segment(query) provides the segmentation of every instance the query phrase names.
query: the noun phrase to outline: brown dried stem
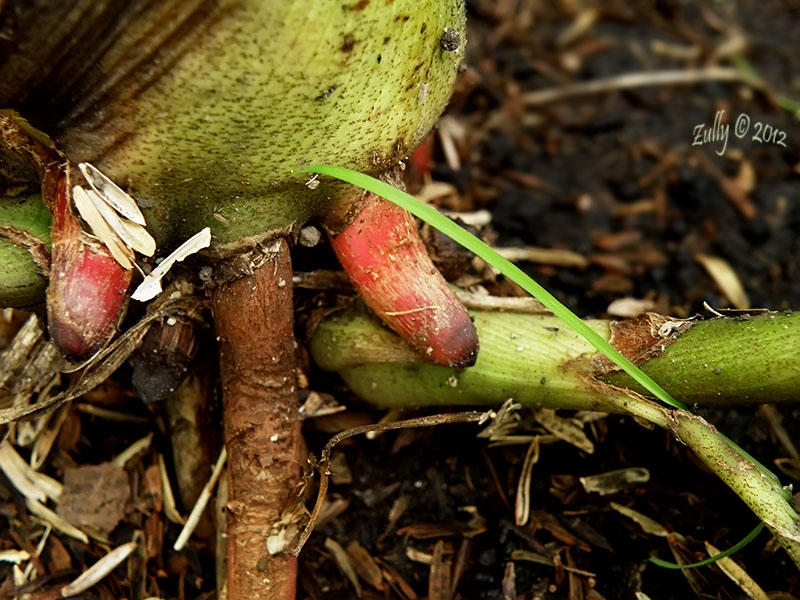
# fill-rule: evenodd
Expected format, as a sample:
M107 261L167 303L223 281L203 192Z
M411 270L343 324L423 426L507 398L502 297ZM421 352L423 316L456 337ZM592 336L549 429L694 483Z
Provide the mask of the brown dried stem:
M296 559L284 554L268 555L266 541L299 481L300 427L296 389L290 256L286 242L281 239L270 252L259 256L250 274L215 289L211 296L219 343L226 443L229 455L230 497L228 504L228 599L233 600L252 600L257 598L288 599L295 597L296 579Z

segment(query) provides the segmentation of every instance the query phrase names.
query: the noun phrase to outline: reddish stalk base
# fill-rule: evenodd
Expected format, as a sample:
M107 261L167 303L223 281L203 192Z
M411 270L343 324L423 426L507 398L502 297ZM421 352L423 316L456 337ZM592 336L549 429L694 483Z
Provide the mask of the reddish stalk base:
M412 216L404 210L389 202L370 194L361 212L346 229L332 239L332 245L343 267L368 305L388 325L423 356L438 364L456 367L472 366L477 356L478 344L477 333L468 314L430 259L419 236Z
M292 273L287 243L281 240L279 251L271 255L253 274L218 288L212 293L212 306L218 335L226 438L230 479L230 500L228 504L228 576L227 587L229 600L253 600L257 599L286 600L295 598L297 560L285 554L271 556L267 553L266 540L272 525L278 521L299 481L300 427L297 398L293 332Z
M98 350L112 337L126 298L126 293L132 277L132 271L124 269L102 246L88 238L70 209L65 176L60 176L54 203L50 206L53 212L51 273L47 294L47 311L49 331L55 344L66 357L76 360L84 360Z

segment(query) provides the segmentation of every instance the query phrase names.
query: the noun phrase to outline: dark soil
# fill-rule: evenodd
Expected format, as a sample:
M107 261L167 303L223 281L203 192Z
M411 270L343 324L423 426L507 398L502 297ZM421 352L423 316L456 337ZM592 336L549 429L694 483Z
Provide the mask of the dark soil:
M648 301L650 310L682 317L732 306L731 300L698 260L698 254L720 257L738 277L753 308L800 309L800 126L784 100L800 101L799 2L780 1L540 2L525 0L468 1L468 60L447 115L451 125L433 133L430 181L451 183L455 192L435 199L442 208L465 212L488 208L492 220L479 233L499 247L532 246L573 251L586 259L584 268L525 262L519 265L582 317L605 317L611 302L624 298ZM627 600L639 592L652 599L745 598L744 592L715 566L685 572L661 569L646 561L651 554L673 561L672 546L686 562L705 558L705 540L724 550L740 540L758 523L747 507L669 434L611 415L585 426L596 448L590 455L564 442L543 444L531 481L531 521L515 526L514 502L528 442L493 448L474 425L451 425L355 437L338 446L337 469L352 478L332 483L328 499L346 507L311 536L299 559L299 598L328 600L356 598L354 587L338 566L327 538L344 548L357 541L381 569L378 583L361 578L362 598ZM108 548L130 541L136 531L144 532L147 545L136 569L119 568L81 598L214 598L217 545L213 502L185 550L171 550L181 528L163 515L155 456L163 455L178 495L173 455L178 456L174 419L163 405L143 405L131 385L131 368L123 367L107 384L71 407L44 471L59 479L66 468L109 461L136 440L154 432L153 445L127 464L132 497L122 522L110 532ZM525 105L525 93L624 74L735 66L753 71L764 85L709 81L688 85L659 85L566 98L538 105ZM782 482L798 484L800 462L775 437L776 414L754 408L709 411L705 416L753 455L781 474ZM361 404L336 377L312 367L300 344L301 401L312 391L332 396L349 409L336 415L306 420L303 431L309 452L317 455L331 435L349 427L376 422L385 415ZM206 327L192 369L208 402L198 419L203 441L193 475L195 493L205 482L220 448L220 413L213 331ZM58 589L103 555L105 546L85 544L54 531L38 562L38 578L23 589L35 599L56 598ZM735 559L776 600L800 599L800 572L764 532ZM34 554L42 529L26 510L24 499L0 474L0 550L22 547ZM647 468L650 480L606 497L585 492L578 478L630 467ZM315 309L347 301L332 290L295 290L296 338L305 342ZM329 246L292 249L295 271L338 268ZM722 112L731 129L724 155L721 142L693 146L694 129ZM671 538L652 535L611 507L612 502L638 510L666 528ZM466 274L496 294L520 294L516 287L472 265ZM800 404L776 408L790 439L800 440ZM0 599L13 597L11 566L0 561ZM417 155L407 170L412 191L425 186ZM454 594L433 590L429 580L444 573L451 578ZM535 435L542 431L523 413L516 435ZM747 135L737 138L732 129L741 114L751 120ZM86 404L126 414L124 421L86 410ZM784 132L769 143L752 139L759 122L763 133ZM176 499L180 514L187 515L196 493ZM446 153L442 139L451 136L459 161ZM398 418L432 414L409 411Z
M652 300L655 310L679 316L708 313L704 306L727 307L731 303L698 261L696 254L720 256L740 278L752 306L781 310L800 306L800 164L798 119L775 104L778 94L800 100L800 80L792 32L800 31L800 5L777 3L601 3L595 24L573 42L560 47L558 39L584 10L565 2L550 6L519 2L471 2L467 67L448 115L464 126L464 136L457 140L460 168L450 165L435 134L433 180L453 183L459 193L439 200L444 207L464 211L489 208L492 222L482 233L499 246L532 246L572 250L589 258L584 269L522 262L524 269L581 316L603 316L612 301L624 297ZM313 537L302 556L301 582L310 598L351 598L354 594L323 545L326 535L345 546L353 539L397 570L421 598L427 595L431 567L408 558L409 548L431 555L439 538L445 541L445 559L455 564L459 547L468 544L466 568L456 587L456 598L632 598L638 590L655 599L697 597L742 598L744 593L715 567L693 571L694 590L683 574L644 562L654 554L673 561L666 539L643 533L640 527L608 507L611 501L637 509L684 537L687 561L704 559L703 540L725 549L740 539L757 523L743 503L666 433L647 430L629 419L609 416L595 427L596 450L591 456L563 443L545 447L533 471L532 507L553 517L577 539L557 539L547 528L515 527L513 505L527 444L492 449L475 438L475 426L451 426L413 433L388 433L371 442L360 437L341 450L353 474L353 483L333 486L332 493L350 501L348 509ZM733 83L706 82L690 86L653 86L586 96L525 108L521 97L525 92L622 74L731 63L730 56L715 63L715 52L737 34L748 44L739 51L771 91L755 92ZM736 558L766 591L800 594L800 576L782 551L763 534ZM769 463L785 453L756 409L715 411L707 417L746 449ZM606 496L585 493L577 478L626 467L647 467L651 481L627 492ZM509 587L507 573L512 551L521 549L547 554L592 574L571 580L560 568L514 560L515 586ZM732 129L722 157L722 142L693 147L693 129L701 122L710 127L721 109ZM786 132L786 147L753 140L755 122ZM468 539L456 531L472 518L469 506L485 521L486 531ZM678 59L653 51L656 42L694 49L693 59ZM785 427L798 440L800 409L781 407ZM392 505L403 497L409 504L390 534L384 535ZM430 523L455 531L426 539L414 536ZM732 130L738 114L750 117L750 131L739 139ZM309 447L318 448L330 436L308 429ZM368 499L387 488L392 494L374 504ZM365 585L365 597L386 597ZM342 400L346 390L326 387ZM387 597L407 597L393 590Z

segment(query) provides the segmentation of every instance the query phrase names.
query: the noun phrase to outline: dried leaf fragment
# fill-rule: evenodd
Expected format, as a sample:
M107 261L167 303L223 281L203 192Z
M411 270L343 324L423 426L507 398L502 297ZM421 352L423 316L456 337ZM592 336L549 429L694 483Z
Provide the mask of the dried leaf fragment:
M524 460L522 470L518 484L515 507L515 520L517 526L523 526L527 523L530 513L531 488L530 488L533 466L538 462L539 456L539 439L536 437L529 447Z
M137 301L145 302L155 297L162 291L161 280L166 274L175 262L180 262L189 256L210 245L211 241L211 232L209 227L206 227L186 241L167 257L149 274L145 278L139 286L135 290L131 297Z
M29 560L30 556L29 552L22 550L9 549L0 551L0 562L4 562L16 564Z
M134 199L117 186L114 182L94 166L89 163L79 163L79 169L95 192L99 194L118 212L126 218L142 226L146 225L144 217Z
M769 596L749 575L745 570L730 557L723 557L715 563L747 596L753 600L769 600ZM716 556L721 551L710 543L706 541L705 546L709 556Z
M538 409L534 415L535 420L551 433L563 440L590 454L594 452L594 446L582 429L569 420L558 416L553 409Z
M702 254L697 254L695 258L705 269L732 305L738 309L750 309L750 301L738 276L728 262L719 257Z
M613 509L637 523L641 527L644 532L661 537L666 537L670 534L662 525L653 519L635 510L611 501L610 505Z
M110 463L97 464L65 469L64 488L57 510L58 515L67 521L81 527L88 527L108 535L124 517L126 503L130 495L130 489L127 475L123 469Z
M585 491L589 493L597 493L601 495L607 495L616 493L624 489L631 487L635 484L649 482L650 474L648 469L642 468L632 467L605 472L600 474L583 477L579 479Z
M137 547L137 542L128 542L112 550L83 573L71 583L65 586L61 590L61 596L65 598L79 594L92 587L110 573L130 555Z

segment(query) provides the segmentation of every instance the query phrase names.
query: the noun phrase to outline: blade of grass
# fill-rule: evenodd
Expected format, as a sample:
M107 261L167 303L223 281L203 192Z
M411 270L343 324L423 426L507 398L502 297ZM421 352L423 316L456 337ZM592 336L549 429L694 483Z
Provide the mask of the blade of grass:
M481 258L504 275L519 285L536 298L550 311L583 337L600 352L629 375L658 399L670 406L684 410L688 410L686 406L674 399L671 395L614 348L539 284L512 263L501 256L490 247L429 205L424 204L402 191L369 176L346 168L327 165L314 165L301 169L305 172L331 176L374 193L400 206L437 229Z
M762 521L740 541L726 550L708 558L694 563L686 564L679 564L667 561L653 556L649 557L648 561L662 568L677 570L695 568L708 565L733 554L747 545L755 539L765 527Z
M676 400L665 390L588 326L577 316L529 276L486 244L432 207L421 202L412 196L370 176L346 168L329 165L312 165L303 168L300 172L313 173L329 176L362 188L395 203L474 253L537 299L549 310L579 334L601 353L662 402L677 409L690 412L684 404ZM778 487L782 487L778 477L733 441L720 433L722 437L741 456L751 462ZM788 498L792 493L784 488L781 494Z

